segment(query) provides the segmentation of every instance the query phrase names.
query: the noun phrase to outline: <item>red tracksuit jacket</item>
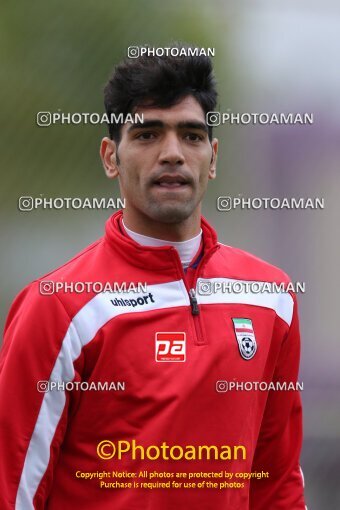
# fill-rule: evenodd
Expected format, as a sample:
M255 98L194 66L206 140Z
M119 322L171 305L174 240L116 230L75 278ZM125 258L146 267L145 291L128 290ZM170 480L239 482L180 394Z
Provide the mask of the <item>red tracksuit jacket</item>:
M230 280L286 283L290 280L281 270L241 250L220 244L212 227L202 218L204 252L199 262L184 273L178 254L173 247L147 247L138 245L122 231L120 211L107 220L105 236L64 265L41 279L56 282L147 282L147 293L81 293L66 291L42 296L39 281L32 282L16 298L8 316L0 361L0 510L76 510L304 510L303 483L299 462L302 434L300 394L295 391L222 391L223 382L216 391L216 381L234 381L297 382L300 344L296 296L291 293L208 292L205 286L217 281L226 283ZM177 460L160 457L154 460L126 454L106 460L97 455L97 446L103 441L111 441L103 453L110 455L110 445L131 441L146 448L152 445L177 445L174 456L179 455L180 447L244 445L247 459L183 458ZM103 488L99 482L111 482L117 478L96 478L104 471L110 474L116 471L140 474L144 472L166 472L173 478L144 478L145 482L182 482L181 488ZM245 480L233 478L237 485L227 488L184 488L184 483L220 482L219 478L188 478L189 473L247 473L268 472L268 478ZM39 392L36 383L43 380L53 382L122 383L118 391L85 391L76 387ZM241 318L246 332L237 332L237 320ZM206 290L205 295L190 291L200 285ZM186 479L174 478L178 472L188 474ZM171 332L170 339L159 334ZM124 484L136 480L121 479ZM248 342L242 344L242 334Z

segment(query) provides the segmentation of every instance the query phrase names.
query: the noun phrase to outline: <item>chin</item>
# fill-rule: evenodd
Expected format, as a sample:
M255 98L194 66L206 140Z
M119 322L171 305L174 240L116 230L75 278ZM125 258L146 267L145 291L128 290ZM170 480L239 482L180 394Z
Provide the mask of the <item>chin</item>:
M192 215L195 208L192 204L186 203L184 204L169 205L163 204L157 204L157 207L153 207L152 210L147 211L146 214L156 222L168 224L172 224L179 223L186 220Z

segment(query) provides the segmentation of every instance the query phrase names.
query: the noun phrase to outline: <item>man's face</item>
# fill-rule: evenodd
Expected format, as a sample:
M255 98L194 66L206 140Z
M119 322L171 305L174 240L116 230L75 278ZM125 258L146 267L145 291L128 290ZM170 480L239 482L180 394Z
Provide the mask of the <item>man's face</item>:
M143 116L144 124L125 124L121 129L121 140L118 147L119 164L117 164L117 145L108 139L103 139L101 153L108 177L118 177L122 196L125 200L125 208L138 214L142 213L154 221L165 223L178 223L190 217L200 204L206 189L208 180L214 178L217 149L217 139L210 143L204 113L198 102L191 96L187 96L176 105L166 108L140 107L134 112ZM108 169L106 163L111 162L112 167Z

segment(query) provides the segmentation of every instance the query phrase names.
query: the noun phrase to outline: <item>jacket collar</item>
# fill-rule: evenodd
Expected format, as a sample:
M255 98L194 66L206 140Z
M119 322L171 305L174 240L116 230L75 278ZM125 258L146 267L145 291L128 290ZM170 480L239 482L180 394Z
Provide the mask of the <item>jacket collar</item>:
M105 239L112 248L124 259L130 264L138 267L156 271L165 271L174 268L174 264L178 267L179 257L177 251L174 247L170 246L155 247L143 246L138 244L132 239L121 232L120 225L120 221L123 215L123 211L121 210L114 214L106 221L105 232ZM204 256L218 247L216 232L203 216L201 216L201 222L202 234L204 245Z

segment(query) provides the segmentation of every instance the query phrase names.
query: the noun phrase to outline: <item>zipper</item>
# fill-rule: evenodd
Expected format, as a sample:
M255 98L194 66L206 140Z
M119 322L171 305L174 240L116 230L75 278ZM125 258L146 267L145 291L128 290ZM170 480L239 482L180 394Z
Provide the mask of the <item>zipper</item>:
M196 335L196 339L194 343L197 345L201 345L206 343L203 333L202 329L200 311L196 295L196 292L194 288L189 289L189 296L191 308L191 314L193 317L193 321L195 329Z
M193 315L199 315L199 310L198 303L195 290L196 289L192 288L189 291L189 296L191 307L192 316Z
M180 272L189 297L190 305L190 312L194 326L195 335L196 335L194 342L195 345L203 345L207 343L204 337L201 322L201 316L200 309L197 298L196 291L194 287L189 289L186 280L184 271L180 260L177 252L175 248L173 248L177 266ZM204 260L205 263L207 259L220 247L217 245L204 255L200 261L196 269L195 274L192 285L195 286L198 278L200 269Z

